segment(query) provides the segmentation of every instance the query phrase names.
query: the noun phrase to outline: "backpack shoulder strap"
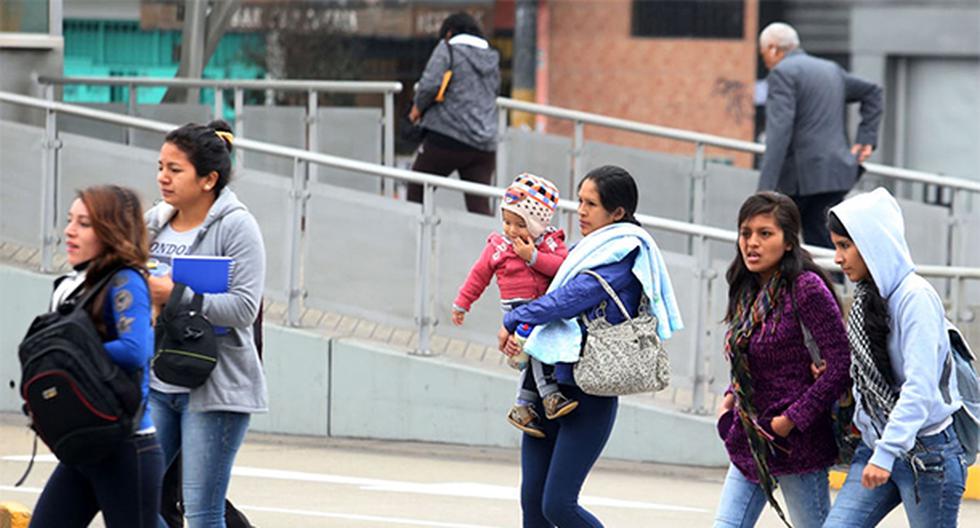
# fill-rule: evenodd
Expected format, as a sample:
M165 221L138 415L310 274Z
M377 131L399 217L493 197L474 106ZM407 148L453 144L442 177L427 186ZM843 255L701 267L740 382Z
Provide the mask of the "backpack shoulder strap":
M800 315L797 306L795 284L790 293L793 314L800 326L803 336L805 345L809 353L814 364L820 366L823 362L819 347Z

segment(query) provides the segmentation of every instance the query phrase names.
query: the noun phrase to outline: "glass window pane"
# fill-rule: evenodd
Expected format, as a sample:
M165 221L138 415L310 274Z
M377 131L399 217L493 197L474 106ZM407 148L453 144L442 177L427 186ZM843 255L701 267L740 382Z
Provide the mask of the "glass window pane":
M48 33L48 16L49 4L48 0L0 0L0 32L11 32Z

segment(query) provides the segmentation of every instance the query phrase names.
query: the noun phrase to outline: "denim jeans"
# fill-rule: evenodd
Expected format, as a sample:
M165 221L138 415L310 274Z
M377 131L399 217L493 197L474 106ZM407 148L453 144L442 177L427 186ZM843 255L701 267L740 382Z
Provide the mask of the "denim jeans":
M827 469L808 473L778 476L777 480L784 499L784 511L788 516L794 528L820 528L830 508L829 482ZM749 528L754 526L767 502L765 495L760 485L749 480L734 465L730 465L724 484L719 505L714 524L714 528Z
M224 528L224 502L234 460L248 427L250 414L220 411L193 412L188 409L189 394L169 394L150 390L152 418L157 429L166 465L174 459L179 451L182 455L183 493L185 515L189 528ZM160 518L159 527L165 528L166 524Z
M824 525L826 527L869 527L877 525L888 513L900 504L904 507L910 528L951 528L956 526L958 513L965 484L966 471L962 448L953 428L949 427L939 434L918 438L926 452L916 455L923 465L918 471L918 489L920 501L916 502L915 491L915 474L908 460L898 459L894 462L889 482L874 489L865 489L861 483L862 473L872 454L872 450L862 443L856 451L845 482Z
M155 434L131 436L122 442L119 449L107 458L95 464L71 465L59 463L47 482L34 510L30 526L34 528L88 526L97 513L101 511L108 528L151 528L156 526L160 502L160 488L163 471L163 456Z

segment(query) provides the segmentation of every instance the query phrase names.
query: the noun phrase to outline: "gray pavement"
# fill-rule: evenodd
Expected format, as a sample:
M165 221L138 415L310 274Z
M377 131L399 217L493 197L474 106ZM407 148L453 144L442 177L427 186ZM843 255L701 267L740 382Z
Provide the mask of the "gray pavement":
M440 528L514 527L520 525L518 452L514 450L463 447L449 445L250 434L237 459L229 496L259 527L347 527L351 528L417 526ZM584 489L582 502L609 527L710 527L724 472L719 469L692 468L602 460L591 474ZM11 487L25 468L33 437L21 416L0 413L0 501L15 501L32 507L54 465L54 459L40 443L38 461L23 488ZM980 518L980 502L966 502L960 517L964 526ZM902 512L894 512L881 527L906 527ZM757 526L775 528L783 525L768 511ZM92 526L103 526L98 519Z

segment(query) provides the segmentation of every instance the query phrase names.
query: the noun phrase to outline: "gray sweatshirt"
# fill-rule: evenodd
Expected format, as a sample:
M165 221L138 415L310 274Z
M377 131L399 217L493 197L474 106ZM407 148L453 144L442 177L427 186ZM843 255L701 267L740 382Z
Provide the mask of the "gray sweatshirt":
M499 53L490 48L485 40L471 35L462 34L454 37L448 42L440 40L430 57L416 88L414 103L423 114L420 125L426 129L441 133L476 149L490 152L496 150L498 128L497 123L498 113L495 101L500 87ZM444 72L450 67L450 45L452 49L452 67L453 75L443 102L439 103L434 100L441 85Z
M264 289L265 267L265 252L263 240L256 220L231 190L225 187L211 207L194 244L193 254L231 257L234 261L228 292L217 294L204 294L203 311L212 324L229 328L228 334L217 336L219 361L205 384L190 391L189 406L191 411L227 411L249 413L267 412L267 393L266 382L254 342L252 326L256 318ZM161 201L145 213L150 242L154 239L176 214L175 208ZM193 294L189 290L185 296L189 302ZM151 382L151 389L158 382L154 376Z

